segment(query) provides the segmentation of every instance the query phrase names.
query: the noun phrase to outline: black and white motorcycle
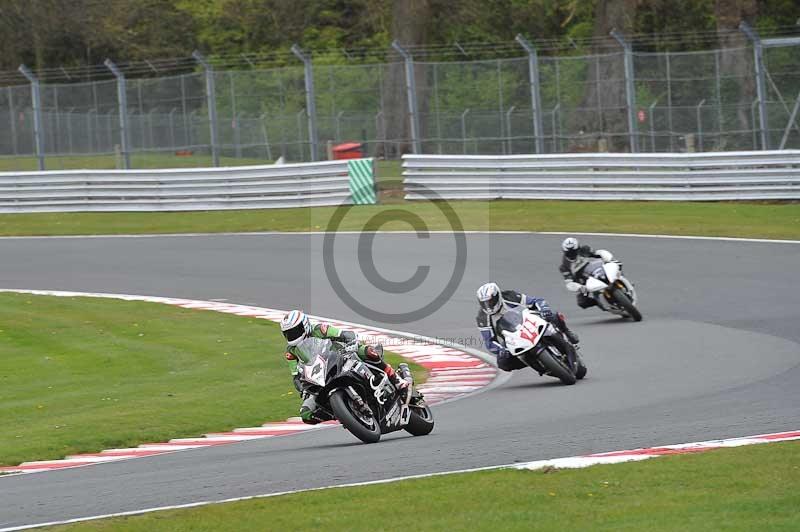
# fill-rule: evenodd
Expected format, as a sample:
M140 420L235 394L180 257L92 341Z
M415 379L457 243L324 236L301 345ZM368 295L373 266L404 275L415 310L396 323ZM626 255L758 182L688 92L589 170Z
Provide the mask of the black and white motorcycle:
M401 394L395 387L386 373L377 367L363 363L356 353L357 344L344 345L330 340L311 337L302 341L297 347L307 355L308 362L300 365L300 379L306 382L308 391L315 394L318 407L322 408L332 419L336 419L350 432L365 443L374 443L380 440L381 435L403 429L415 436L428 435L434 428L432 412L412 382L407 391Z
M633 284L623 275L622 263L613 259L612 254L606 250L598 250L594 252L600 257L578 257L570 269L573 277L584 281L583 285L573 281L566 284L567 289L574 292L581 291L587 296L593 298L601 309L624 317L629 317L637 322L642 320L642 315L637 306L638 298Z
M586 375L587 369L576 349L560 331L534 311L526 308L517 308L506 312L496 325L501 340L507 350L541 375L546 374L559 379L564 384L571 385Z

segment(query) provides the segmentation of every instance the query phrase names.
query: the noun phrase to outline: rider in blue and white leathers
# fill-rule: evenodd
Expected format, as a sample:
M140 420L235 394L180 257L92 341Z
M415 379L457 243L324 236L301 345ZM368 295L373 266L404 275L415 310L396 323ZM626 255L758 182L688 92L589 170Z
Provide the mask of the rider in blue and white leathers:
M483 339L486 349L497 357L498 368L505 371L511 371L527 367L522 361L510 354L498 339L496 324L508 310L524 306L539 313L539 315L564 333L572 344L578 344L578 336L567 327L563 314L554 312L545 299L527 295L513 290L501 290L497 284L492 282L483 285L476 291L480 307L476 320L478 328Z

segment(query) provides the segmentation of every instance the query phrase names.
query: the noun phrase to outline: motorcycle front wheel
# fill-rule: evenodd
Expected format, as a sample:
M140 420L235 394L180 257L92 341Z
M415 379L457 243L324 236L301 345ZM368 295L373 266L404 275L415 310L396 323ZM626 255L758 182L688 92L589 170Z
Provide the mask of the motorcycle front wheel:
M556 349L548 344L539 352L538 359L539 363L545 368L550 375L559 379L564 385L574 385L577 381L575 374L562 362L558 356L554 356L550 351Z
M620 289L618 288L613 291L612 296L617 304L635 321L638 322L642 320L642 314L633 304L629 297Z
M353 401L344 390L338 390L330 396L329 401L334 414L338 421L350 432L364 443L375 443L379 441L381 436L381 430L377 419L372 415L368 417L358 411L357 407Z
M574 364L574 373L577 380L580 380L584 378L587 372L587 368L579 354L577 352L576 348L570 344L560 335L555 335L548 338L553 344L558 351L564 353L569 349L572 353Z
M575 374L576 378L576 379L580 380L584 378L586 375L588 370L587 369L586 365L585 365L580 357L578 357L577 362L577 369Z

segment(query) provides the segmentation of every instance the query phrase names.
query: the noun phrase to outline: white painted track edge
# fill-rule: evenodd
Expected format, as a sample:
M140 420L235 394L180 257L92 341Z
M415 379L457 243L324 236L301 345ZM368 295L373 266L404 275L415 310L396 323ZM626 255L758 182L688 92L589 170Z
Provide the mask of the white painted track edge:
M482 230L448 231L433 230L423 232L427 234L506 235L568 235L635 238L674 239L720 241L754 243L800 244L800 240L735 237L690 235L596 232L570 231L548 231ZM64 239L164 238L235 236L319 236L329 234L324 231L253 231L249 232L174 233L140 234L107 234L65 235L39 236L35 235L25 236L0 236L0 240L31 240ZM337 235L381 234L394 235L417 235L416 231L336 231Z

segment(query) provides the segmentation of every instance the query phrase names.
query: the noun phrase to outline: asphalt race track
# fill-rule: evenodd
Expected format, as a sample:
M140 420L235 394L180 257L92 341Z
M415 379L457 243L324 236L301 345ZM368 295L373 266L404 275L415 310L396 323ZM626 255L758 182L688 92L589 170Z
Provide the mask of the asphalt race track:
M394 282L407 280L421 264L431 268L420 287L408 293L388 294L366 282L358 264L357 235L337 235L334 260L343 284L354 299L381 312L412 312L435 300L443 305L433 313L403 324L380 322L349 309L331 288L323 268L322 235L237 235L133 238L0 239L0 287L108 292L213 299L285 309L302 306L310 313L440 337L454 338L468 344L476 341L474 289L487 280L548 298L554 307L564 311L581 340L589 372L586 380L569 388L524 369L493 390L435 408L436 428L430 436L416 439L397 432L376 445L361 445L348 432L338 429L59 471L0 478L0 528L147 508L394 477L640 447L800 429L800 244L617 237L585 237L595 247L608 248L623 260L626 275L635 282L645 320L636 324L598 311L578 309L557 273L561 236L467 234L467 267L452 297L438 296L454 271L454 236L436 233L425 240L411 234L378 234L374 244L376 272Z

